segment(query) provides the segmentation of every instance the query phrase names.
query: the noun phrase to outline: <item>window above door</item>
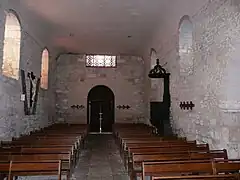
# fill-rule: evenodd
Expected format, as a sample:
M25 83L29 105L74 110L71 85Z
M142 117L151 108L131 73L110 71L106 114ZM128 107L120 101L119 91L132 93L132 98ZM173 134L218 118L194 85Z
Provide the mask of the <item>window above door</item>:
M116 67L116 58L117 60L116 56L106 55L86 55L86 67Z

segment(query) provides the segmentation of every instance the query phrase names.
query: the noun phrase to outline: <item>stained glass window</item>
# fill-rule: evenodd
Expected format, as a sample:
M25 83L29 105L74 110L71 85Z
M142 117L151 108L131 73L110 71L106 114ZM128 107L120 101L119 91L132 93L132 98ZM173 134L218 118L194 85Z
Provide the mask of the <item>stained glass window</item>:
M19 69L20 53L21 33L21 27L18 19L14 14L10 12L6 12L6 18L5 27L4 38L3 55L2 74L8 77L15 78L13 79L18 79L19 77Z
M86 66L89 67L116 67L116 56L102 55L87 55L86 58Z
M46 89L48 89L48 73L49 57L49 53L47 49L44 49L43 53L42 54L42 58L41 73L41 88Z

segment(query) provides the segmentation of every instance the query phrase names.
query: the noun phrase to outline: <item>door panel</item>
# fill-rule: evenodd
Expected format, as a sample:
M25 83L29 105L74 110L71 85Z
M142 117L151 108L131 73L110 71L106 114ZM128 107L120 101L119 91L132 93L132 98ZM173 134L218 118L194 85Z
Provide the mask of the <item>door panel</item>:
M112 130L112 122L113 124L112 118L112 114L111 101L106 101L104 102L103 103L102 109L103 111L103 116L102 127L102 131L104 132L108 132Z
M102 113L102 120L101 124L102 132L109 132L112 130L113 118L113 109L111 101L94 101L96 102L91 102L90 124L90 128L92 132L99 132L100 130L100 110Z
M95 132L99 132L100 127L99 114L100 110L99 112L100 109L99 102L91 102L90 109L90 131Z

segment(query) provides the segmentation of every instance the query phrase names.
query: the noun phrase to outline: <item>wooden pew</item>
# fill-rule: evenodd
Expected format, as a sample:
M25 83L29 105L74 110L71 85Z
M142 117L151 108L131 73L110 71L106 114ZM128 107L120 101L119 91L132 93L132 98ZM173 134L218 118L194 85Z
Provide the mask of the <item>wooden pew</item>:
M209 151L209 145L207 144L200 144L196 145L192 144L172 144L160 145L156 144L152 144L150 145L146 145L148 146L143 145L131 146L127 148L127 149L122 156L126 167L126 166L130 160L131 162L132 153L137 152L136 150L138 149L138 152L143 152L145 151L142 151L143 149L146 150L145 152L154 152L158 151L159 152L163 152L170 151L168 152L185 151L201 151L199 150L205 151Z
M73 158L75 162L77 158L76 152L79 153L81 143L84 139L87 133L86 127L81 128L74 126L67 126L70 128L66 131L66 125L56 125L36 131L27 136L23 136L19 138L13 138L13 141L5 141L1 142L2 147L0 149L0 160L5 161L10 161L11 167L10 172L12 173L11 176L17 176L20 174L32 175L31 170L28 166L30 164L35 164L35 166L40 168L44 164L47 159L49 163L55 161L55 168L57 162L61 161L61 169L62 167L69 180L70 175L70 171L73 165ZM0 172L7 174L6 173L7 169L6 168L9 162L4 162L6 163L2 163L6 170L0 168ZM41 172L35 169L34 175L41 175ZM20 167L21 171L14 169L14 167ZM47 175L49 172L43 168L43 171L46 171ZM25 170L23 165L23 164L25 164ZM57 171L54 170L55 175ZM27 161L29 162L22 162Z
M70 174L72 171L73 166L72 165L71 154L61 153L63 154L57 153L59 154L18 154L10 155L4 154L6 155L1 154L0 156L0 160L2 161L6 161L6 162L10 161L15 162L32 162L37 163L40 161L57 161L61 160L62 162L62 166L67 173L66 172L68 178L70 178Z
M197 157L198 159L201 155L205 156L206 154L210 154L212 158L217 159L228 159L228 157L226 149L220 150L208 150L210 149L203 150L205 149L188 150L170 149L169 150L163 149L153 149L153 151L134 151L134 149L131 153L132 156L131 157L130 162L132 162L132 157L135 156L135 157L138 155L179 155L179 156L183 155L187 155L190 157L195 158L195 156L193 155L197 155L196 159ZM142 149L138 149L136 150L140 150Z
M26 147L21 149L21 154L69 154L71 162L72 165L75 166L77 161L77 158L79 157L76 157L71 148L65 147L49 147L51 148L47 147L34 147L30 148Z
M185 175L208 175L229 174L236 174L237 177L239 177L240 164L240 160L236 159L230 159L228 160L196 160L180 161L176 161L154 162L143 162L142 165L142 170L141 174L142 176L142 180L145 180L146 175L147 176L158 176L158 178L163 179L176 179L185 178Z
M1 160L1 155L7 154L9 155L26 154L52 154L54 153L59 154L63 154L63 153L67 154L71 154L72 165L76 165L77 160L79 155L78 155L79 153L74 147L69 145L69 146L48 145L47 145L40 145L36 146L25 146L19 147L15 150L13 152L11 147L5 148L0 149L0 158ZM3 149L5 150L2 150Z
M21 149L21 153L26 153L24 154L29 153L71 153L72 151L72 146L53 146L47 147L41 146L43 147L22 147Z
M137 172L141 172L142 170L141 168L142 162L151 162L156 161L160 162L161 161L168 161L187 160L196 160L215 159L219 159L224 160L226 157L226 151L222 150L224 151L218 151L198 152L194 152L186 151L171 153L157 153L157 152L153 154L154 153L146 154L148 153L142 154L134 154L133 152L132 162L128 163L130 176L134 179Z
M179 179L182 180L189 180L193 179L194 180L199 180L197 179L202 180L239 180L240 178L239 174L219 174L217 175L192 175L180 176L176 176L160 177L152 177L151 180L179 180Z
M171 147L182 146L191 147L189 146L195 147L197 145L195 141L186 142L180 141L153 141L145 142L145 141L141 143L140 142L134 143L135 142L131 143L124 143L124 146L122 147L123 151L122 149L123 153L124 151L128 151L129 148L137 148L142 147L140 148L147 147Z
M209 144L202 144L198 145L196 142L191 144L190 142L188 145L186 138L179 138L173 137L169 138L158 137L157 135L153 133L153 128L143 124L122 124L117 125L113 128L116 141L120 148L120 151L125 163L125 165L129 163L133 167L135 163L140 164L145 161L157 161L161 160L165 165L165 167L162 167L162 171L171 165L165 162L170 162L173 160L178 160L172 162L177 162L176 167L180 167L185 166L185 171L183 168L183 172L171 172L171 173L177 173L181 175L184 173L185 176L181 176L177 177L175 174L174 177L169 175L159 178L162 179L175 179L173 178L179 179L195 179L222 179L239 179L239 174L229 174L239 169L239 162L230 163L230 160L226 160L228 161L224 163L222 162L227 159L227 154L226 150L219 150L209 151ZM217 163L214 160L214 167L211 160L211 163L209 159L222 159L221 163ZM168 139L169 143L163 142L161 146L161 144L157 141L161 142ZM189 160L183 165L181 164L182 160ZM197 163L196 160L193 163L193 159L201 159ZM197 176L190 173L199 173L201 174ZM204 166L204 159L206 159L206 163ZM229 173L227 174L217 174L219 173ZM156 162L148 162L151 163L158 163ZM189 165L190 160L192 164ZM199 166L199 169L195 168ZM154 177L156 179L160 177L158 177ZM171 170L171 167L168 168ZM187 174L189 173L192 175Z
M17 162L11 161L8 175L8 180L13 180L14 177L21 176L37 176L42 175L56 175L58 176L58 180L61 180L62 176L63 175L67 175L67 179L69 180L70 179L68 175L69 171L68 169L64 169L62 166L62 161L60 160L58 161L45 161L27 162L28 161L22 162Z
M2 180L6 178L4 177L8 177L8 180L13 180L13 179L18 177L19 176L29 176L56 175L58 176L58 180L61 180L63 174L67 176L67 180L70 180L69 172L68 168L63 167L63 163L61 160L47 161L41 161L37 160L39 161L29 161L31 162L23 161L4 161L6 162L1 161L0 164L0 172L1 174L0 179Z
M148 133L149 134L153 134L151 135L155 134L153 133L155 128L147 125L145 124L127 124L125 125L114 125L113 128L113 133L116 139L119 139L122 135L131 134L139 134L139 135Z
M140 148L149 147L147 148L156 147L168 148L181 147L197 147L196 142L192 142L170 141L149 141L149 143L141 142L143 143L124 143L124 145L120 151L122 154L124 158L125 156L123 155L128 154L130 148Z
M204 149L197 147L184 147L186 146L181 147L177 146L179 147L172 147L171 149L164 147L145 147L129 148L128 150L128 154L126 155L125 156L123 160L124 160L125 165L129 165L133 160L132 161L133 154L137 155L138 154L158 154L173 153L186 152L191 151L195 151L200 152L200 151L204 152L209 151L209 149L203 148Z
M137 145L146 145L144 146L151 144L161 144L163 145L168 144L172 145L177 144L191 144L196 145L196 141L192 141L176 140L166 140L154 139L148 138L150 139L142 140L123 140L122 143L122 147L126 149L127 147Z
M6 154L0 154L0 160L3 161L18 161L16 162L22 161L26 161L30 162L33 161L37 161L42 160L40 161L58 160L62 160L63 162L67 162L64 164L68 164L67 165L70 170L72 165L71 154L65 153L43 153L35 153L33 154L14 154L10 155Z
M10 161L0 161L0 180L4 180L5 176L6 178L9 172L10 165Z
M14 152L18 152L20 153L24 151L25 153L28 149L28 152L32 147L32 150L38 148L45 148L45 151L47 148L51 151L50 149L63 148L65 148L72 152L73 159L77 159L79 155L80 149L80 147L78 143L74 141L67 141L53 140L49 141L45 140L41 140L43 141L38 141L33 143L24 141L18 142L11 142L4 144L3 148L1 150L0 148L0 152L5 151L9 151L10 153ZM14 151L11 150L13 149Z

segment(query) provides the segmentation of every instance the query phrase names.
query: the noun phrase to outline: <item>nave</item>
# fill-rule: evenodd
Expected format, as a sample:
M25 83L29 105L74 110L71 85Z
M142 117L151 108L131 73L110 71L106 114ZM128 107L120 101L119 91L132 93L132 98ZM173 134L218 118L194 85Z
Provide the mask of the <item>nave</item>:
M164 137L157 134L154 127L144 124L137 124L113 124L113 134L98 134L94 135L90 134L88 125L84 124L55 124L16 139L15 137L10 141L2 141L0 151L0 166L1 180L7 179L34 180L79 180L93 180L97 179L116 180L134 180L138 179L147 180L165 180L170 179L175 180L179 179L184 180L190 179L213 180L240 180L240 159L229 159L226 149L210 149L208 144L201 144L194 141L190 141L183 137L172 136Z

